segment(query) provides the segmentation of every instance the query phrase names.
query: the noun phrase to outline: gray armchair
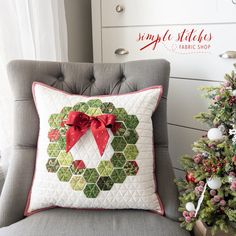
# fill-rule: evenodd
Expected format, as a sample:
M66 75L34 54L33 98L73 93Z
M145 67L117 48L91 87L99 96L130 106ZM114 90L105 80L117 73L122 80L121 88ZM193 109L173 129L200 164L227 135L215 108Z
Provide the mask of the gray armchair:
M189 235L186 231L180 228L177 220L178 216L178 195L176 187L173 181L174 177L168 150L166 115L166 109L169 74L169 63L164 60L152 60L128 62L123 64L103 64L47 62L27 61L19 60L11 62L8 66L8 73L15 100L15 127L14 142L15 146L0 200L0 235L28 236L80 235L84 236L103 235L123 235L148 235L170 236ZM26 218L23 215L34 172L37 139L39 128L39 121L32 98L31 87L33 81L39 81L70 93L87 95L120 94L138 90L155 85L163 85L164 93L159 106L153 117L155 152L157 160L156 173L158 181L158 191L165 208L165 217L147 211L135 210L79 210L56 208L36 213Z

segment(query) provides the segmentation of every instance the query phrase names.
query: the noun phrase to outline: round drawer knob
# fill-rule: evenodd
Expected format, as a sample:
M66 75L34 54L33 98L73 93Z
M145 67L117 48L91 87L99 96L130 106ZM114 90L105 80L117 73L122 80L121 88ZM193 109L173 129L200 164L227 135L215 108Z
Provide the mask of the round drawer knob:
M230 59L236 59L236 51L227 51L219 55L221 58Z
M124 11L124 7L121 5L117 5L115 9L117 13L120 13Z
M235 4L236 4L236 0L232 0L232 3Z
M120 48L116 49L114 53L117 55L124 55L129 54L129 50L128 52L127 50L123 48Z

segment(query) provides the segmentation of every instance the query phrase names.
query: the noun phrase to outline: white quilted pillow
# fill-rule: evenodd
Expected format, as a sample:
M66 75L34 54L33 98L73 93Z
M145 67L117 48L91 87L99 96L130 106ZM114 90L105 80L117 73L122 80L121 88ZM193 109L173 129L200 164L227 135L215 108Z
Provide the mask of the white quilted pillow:
M40 125L35 172L31 190L28 197L25 215L29 215L39 210L54 207L116 209L141 209L152 210L163 215L164 211L157 193L154 170L153 135L153 127L151 117L158 104L162 94L162 86L155 86L133 93L118 95L89 97L78 95L72 95L55 89L40 83L33 83L33 94L40 120ZM102 114L115 114L118 130L113 130L109 127L105 128L109 134L109 138L101 156L90 126L71 149L66 151L66 134L71 127L66 122L71 111L82 112L89 116L98 116Z

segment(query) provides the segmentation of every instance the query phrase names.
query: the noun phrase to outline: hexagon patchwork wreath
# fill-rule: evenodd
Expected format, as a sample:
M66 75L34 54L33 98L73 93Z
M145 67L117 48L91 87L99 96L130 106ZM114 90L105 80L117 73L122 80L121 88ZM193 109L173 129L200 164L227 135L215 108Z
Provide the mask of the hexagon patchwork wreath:
M33 88L34 101L38 112L40 123L34 178L24 214L29 215L39 210L53 207L115 209L141 209L152 210L163 214L163 209L156 190L154 170L153 135L152 115L156 108L162 93L162 88L157 86L133 93L120 95L90 97L68 94L40 83L34 83ZM79 112L87 119L91 119L91 127L86 130L76 143L72 141L74 137L70 136L73 144L68 145L69 129L73 130L68 119ZM106 127L109 137L103 135L106 145L102 142L102 153L98 144L99 132L95 135L92 122L97 123L93 118L104 114L113 119L113 114L118 124Z
M48 135L50 142L47 149L49 158L46 164L47 171L56 174L59 181L68 182L74 191L83 191L87 198L96 198L100 191L109 191L115 183L123 183L128 176L134 176L137 174L139 167L135 160L138 154L138 147L135 145L138 140L138 135L135 129L139 122L137 116L128 114L124 108L117 108L110 102L103 102L99 99L92 99L86 102L80 102L72 107L64 107L59 114L51 114L48 121L50 128ZM111 145L114 151L113 155L111 156L110 160L101 160L96 168L88 168L82 159L75 161L71 152L66 153L66 132L69 127L65 123L70 111L79 111L91 116L106 114L114 114L116 117L116 121L119 125L119 129L113 132L114 137L112 137Z

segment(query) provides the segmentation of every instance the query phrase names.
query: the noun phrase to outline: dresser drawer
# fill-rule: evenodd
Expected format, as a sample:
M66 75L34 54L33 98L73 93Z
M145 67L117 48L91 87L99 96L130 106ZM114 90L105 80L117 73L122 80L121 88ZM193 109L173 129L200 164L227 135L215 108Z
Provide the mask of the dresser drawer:
M232 64L235 63L236 59L224 59L219 57L219 54L229 50L233 50L236 51L236 34L234 33L236 26L236 24L221 24L217 25L198 25L164 26L120 28L102 28L102 62L122 62L134 60L165 58L171 62L171 77L189 78L218 81L223 80L224 74L232 70L233 68ZM190 33L193 29L195 33L187 37L180 37L184 31ZM156 43L155 42L158 35L161 37L161 41ZM126 50L116 52L117 49L124 49ZM172 38L168 38L170 33ZM115 52L122 55L116 55ZM206 40L211 38L211 41ZM200 43L197 41L201 39Z
M222 23L231 22L236 22L236 4L233 3L235 0L187 0L175 1L177 0L102 0L102 27L113 26L136 26L168 24L187 24L210 23L214 23L218 22Z
M201 87L210 86L219 86L219 82L213 82L194 80L184 79L170 78L169 83L169 87L167 105L167 113L168 123L177 125L185 127L189 127L197 129L208 130L209 126L200 122L193 117L201 112L207 112L210 101L202 97L203 93L200 90Z
M187 128L175 126L173 125L168 125L168 133L169 147L169 151L172 162L173 167L176 168L182 168L180 164L180 157L186 154L188 155L192 155L193 154L192 147L193 142L197 140L207 133L206 132Z

